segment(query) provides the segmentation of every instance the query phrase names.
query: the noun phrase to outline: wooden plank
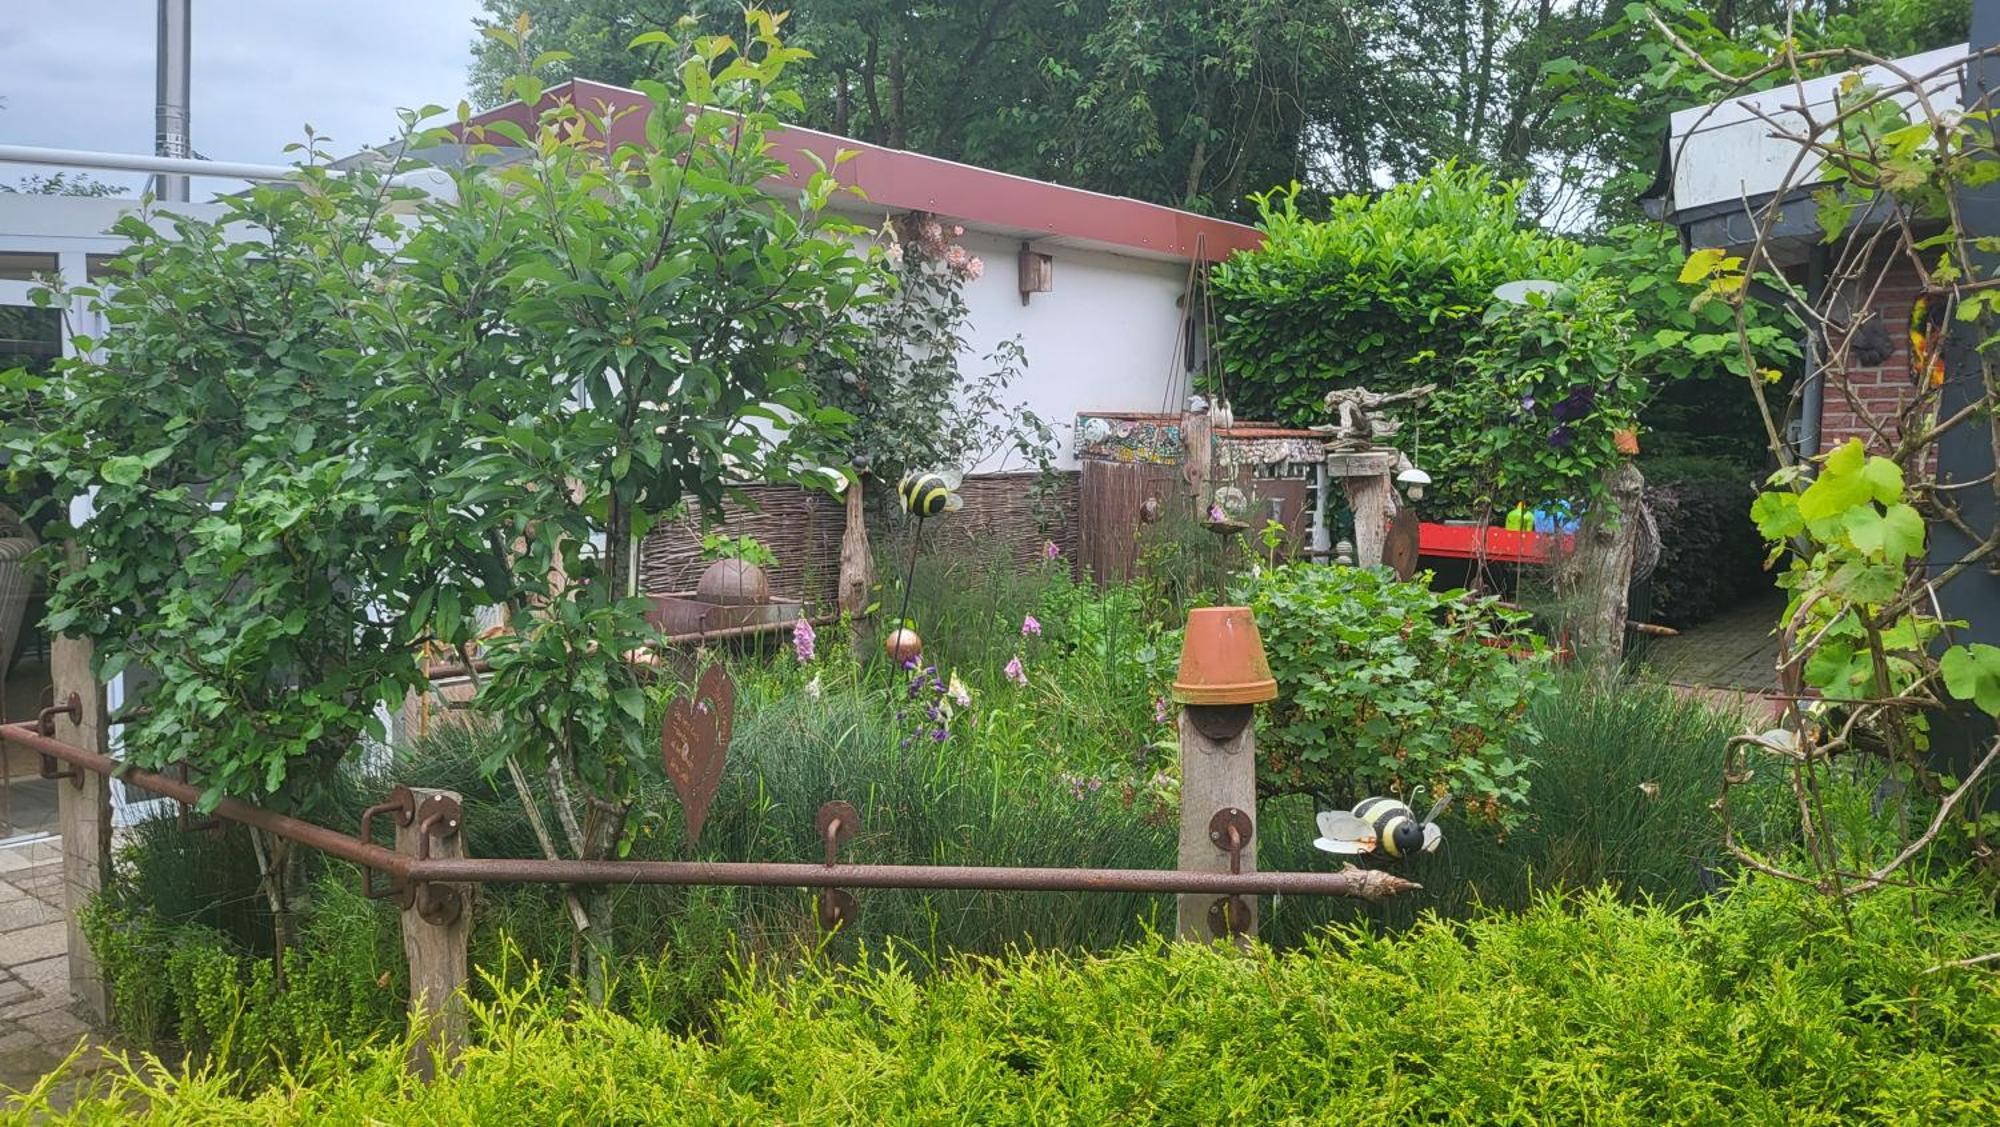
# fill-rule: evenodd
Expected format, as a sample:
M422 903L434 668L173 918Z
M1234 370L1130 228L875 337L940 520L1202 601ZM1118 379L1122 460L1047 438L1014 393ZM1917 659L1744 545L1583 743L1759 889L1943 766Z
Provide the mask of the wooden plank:
M448 1064L463 1048L467 1039L466 988L469 979L468 944L472 923L469 890L457 890L462 902L455 918L441 924L424 919L418 897L402 910L401 921L410 982L409 1007L412 1024L425 1030L423 1038L412 1048L411 1069L426 1080L433 1078L441 1065ZM419 815L408 826L397 826L396 850L411 856L420 856L420 837L425 801L437 795L458 803L458 793L424 788L410 788ZM433 859L464 858L463 832L454 832L431 838L428 855Z
M102 890L110 871L111 822L109 778L77 768L78 778L58 783L58 827L63 846L62 881L66 912L66 942L69 986L74 999L89 1016L100 1022L108 1020L113 1000L80 923L82 912ZM64 702L74 692L82 709L77 721L58 715L55 728L56 740L100 755L108 752L106 691L93 670L91 642L62 635L51 642L51 678L57 702ZM81 566L84 556L73 545L67 556L68 566Z
M1209 821L1218 810L1232 807L1249 814L1253 828L1251 838L1241 851L1241 872L1256 872L1256 845L1255 724L1254 719L1228 740L1216 741L1202 734L1189 718L1189 709L1183 707L1179 721L1182 781L1178 868L1183 871L1229 873L1231 859L1209 836ZM1208 913L1218 898L1213 893L1177 895L1177 937L1202 943L1225 937L1211 930ZM1250 909L1247 936L1254 936L1258 914L1255 897L1246 897Z

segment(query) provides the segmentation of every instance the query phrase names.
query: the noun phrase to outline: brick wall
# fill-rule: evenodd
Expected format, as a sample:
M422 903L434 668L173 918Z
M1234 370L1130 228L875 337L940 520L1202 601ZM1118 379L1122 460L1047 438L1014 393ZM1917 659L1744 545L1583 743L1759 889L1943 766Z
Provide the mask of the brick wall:
M1864 272L1867 280L1883 279L1867 308L1879 314L1895 350L1879 365L1829 373L1821 415L1821 450L1829 450L1851 438L1860 438L1873 452L1885 452L1896 436L1895 421L1899 410L1917 393L1910 366L1909 325L1912 306L1922 290L1916 272L1907 262L1897 261L1884 272L1873 269Z

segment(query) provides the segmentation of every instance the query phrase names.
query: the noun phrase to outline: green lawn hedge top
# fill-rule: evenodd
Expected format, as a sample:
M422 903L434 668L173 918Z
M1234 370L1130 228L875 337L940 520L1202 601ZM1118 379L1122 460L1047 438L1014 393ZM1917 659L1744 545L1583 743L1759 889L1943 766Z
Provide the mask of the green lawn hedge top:
M400 1044L330 1055L244 1103L230 1098L228 1077L129 1074L67 1116L69 1122L113 1122L137 1101L176 1121L471 1123L936 1123L1279 1122L1818 1123L2000 1121L2000 1002L1988 972L1969 966L1925 971L1995 939L1983 908L1913 903L1902 893L1858 905L1854 939L1809 894L1763 881L1695 918L1620 905L1605 894L1466 925L1426 924L1394 940L1340 933L1288 955L1179 945L1094 956L971 961L921 981L892 960L774 983L745 981L711 1039L684 1038L597 1008L566 1017L562 998L532 987L481 1010L460 1072L426 1088L404 1076Z

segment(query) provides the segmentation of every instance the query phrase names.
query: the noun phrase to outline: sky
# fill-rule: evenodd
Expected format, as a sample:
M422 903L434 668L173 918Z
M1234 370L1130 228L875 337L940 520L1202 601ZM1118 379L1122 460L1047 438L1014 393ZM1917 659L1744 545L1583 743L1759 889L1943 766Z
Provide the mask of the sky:
M433 103L452 107L465 95L478 0L193 0L191 134L196 152L210 159L273 164L290 163L283 146L302 139L305 124L334 139L329 149L342 154L386 139L396 132L395 108ZM0 0L0 142L145 154L153 151L156 0ZM144 175L105 173L98 177L138 191ZM195 181L195 199L232 186L228 181ZM0 181L12 182L36 168L0 164Z

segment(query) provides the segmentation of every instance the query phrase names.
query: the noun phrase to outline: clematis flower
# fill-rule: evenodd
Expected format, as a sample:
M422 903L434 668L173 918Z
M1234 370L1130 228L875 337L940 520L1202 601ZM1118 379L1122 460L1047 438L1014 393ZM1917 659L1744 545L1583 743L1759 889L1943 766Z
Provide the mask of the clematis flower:
M1039 637L1042 633L1042 626L1033 614L1026 614L1022 622L1020 634L1024 637Z
M1003 671L1008 680L1018 685L1024 685L1028 682L1020 656L1016 654L1007 664Z

